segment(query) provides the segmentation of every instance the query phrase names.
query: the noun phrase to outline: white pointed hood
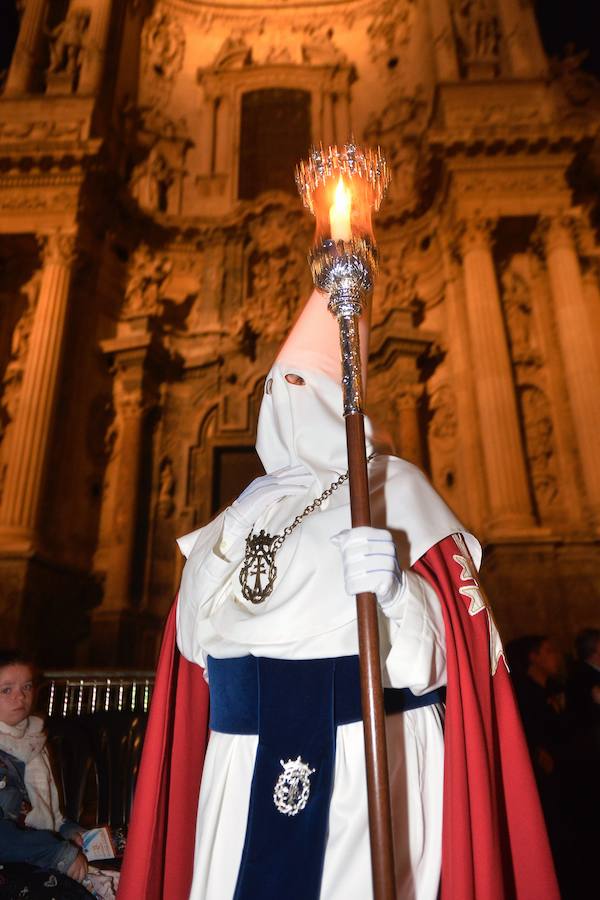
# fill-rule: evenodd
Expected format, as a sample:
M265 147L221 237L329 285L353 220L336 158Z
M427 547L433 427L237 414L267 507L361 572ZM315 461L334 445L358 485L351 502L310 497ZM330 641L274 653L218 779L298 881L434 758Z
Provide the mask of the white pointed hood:
M327 296L316 290L312 294L284 344L265 381L265 390L259 414L256 448L267 473L287 466L304 465L314 474L323 488L348 468L341 377L339 330L337 322L327 308ZM389 447L379 436L375 436L371 422L366 417L365 424L368 453L376 447L382 452L389 452ZM368 321L366 315L361 320L361 347L364 358L368 353ZM288 374L300 375L305 382L302 386L285 380ZM363 383L366 381L366 364L363 358Z

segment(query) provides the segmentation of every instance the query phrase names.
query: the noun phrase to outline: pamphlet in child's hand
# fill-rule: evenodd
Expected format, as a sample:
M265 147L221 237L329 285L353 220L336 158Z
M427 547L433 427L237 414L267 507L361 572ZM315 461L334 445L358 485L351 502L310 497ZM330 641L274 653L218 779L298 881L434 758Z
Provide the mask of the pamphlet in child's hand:
M90 861L116 858L116 850L108 827L103 826L91 829L83 833L83 851L89 862Z

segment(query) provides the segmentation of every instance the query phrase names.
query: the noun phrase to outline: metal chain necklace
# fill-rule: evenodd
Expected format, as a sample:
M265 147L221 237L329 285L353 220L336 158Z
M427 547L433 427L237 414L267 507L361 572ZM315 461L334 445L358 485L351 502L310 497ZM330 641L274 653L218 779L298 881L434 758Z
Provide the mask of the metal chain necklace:
M256 535L253 530L246 537L244 562L239 577L244 599L254 604L259 604L265 601L272 593L277 575L275 556L287 537L298 527L305 518L321 506L349 477L349 469L333 482L286 527L281 534L273 536L262 530ZM372 453L367 458L368 463L376 456Z

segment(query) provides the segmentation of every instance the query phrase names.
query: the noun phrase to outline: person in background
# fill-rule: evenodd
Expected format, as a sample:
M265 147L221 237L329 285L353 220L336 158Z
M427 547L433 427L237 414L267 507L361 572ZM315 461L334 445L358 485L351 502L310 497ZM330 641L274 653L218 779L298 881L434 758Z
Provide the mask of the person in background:
M573 718L577 730L585 733L589 750L597 761L600 756L600 628L586 628L576 636L575 645L577 660L567 685L567 700L569 711Z
M40 887L51 889L56 897L56 886L61 888L60 897L90 897L89 893L73 882L83 882L88 870L87 860L81 849L83 828L65 818L60 809L57 790L50 765L43 720L31 714L35 691L35 667L28 657L14 651L0 651L0 864L0 897L4 896L3 888L8 886L11 868L5 864L29 864L41 870ZM28 900L33 900L38 894L28 885Z
M568 782L569 809L575 848L573 870L576 874L578 897L591 896L597 892L598 877L597 866L597 852L600 845L600 823L598 813L600 809L600 629L590 627L581 631L575 638L576 660L567 682L567 710L570 728Z
M531 756L537 777L549 776L556 770L557 754L563 737L564 715L564 693L558 689L558 679L561 668L561 656L549 637L545 635L526 635L509 642L507 651L519 707Z
M552 639L546 635L525 635L510 642L507 646L507 653L517 700L529 749L559 879L564 896L564 882L568 880L569 836L564 817L565 797L564 783L565 769L564 763L567 739L567 722L564 690L560 680L562 658Z

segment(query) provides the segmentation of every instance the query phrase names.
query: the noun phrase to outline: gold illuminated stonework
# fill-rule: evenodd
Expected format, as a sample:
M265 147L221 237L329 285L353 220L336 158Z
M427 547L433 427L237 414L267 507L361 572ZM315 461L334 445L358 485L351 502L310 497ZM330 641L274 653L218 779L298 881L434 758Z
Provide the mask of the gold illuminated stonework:
M387 428L400 454L424 469L438 491L486 545L483 579L505 640L524 632L554 633L567 646L575 630L594 623L600 597L600 466L598 453L600 306L596 141L600 120L593 87L571 60L549 67L530 5L503 0L470 5L449 0L213 0L167 0L145 3L87 0L48 26L48 0L28 0L0 100L0 631L8 640L41 649L41 660L56 665L153 665L162 622L177 590L182 564L173 540L203 523L259 470L252 451L262 380L312 283L307 261L314 222L295 191L294 168L312 147L381 147L391 182L375 224L379 272L369 305L372 319L367 408ZM326 160L317 153L301 178L312 185L321 165L348 167L349 159ZM377 154L364 163L377 171Z

